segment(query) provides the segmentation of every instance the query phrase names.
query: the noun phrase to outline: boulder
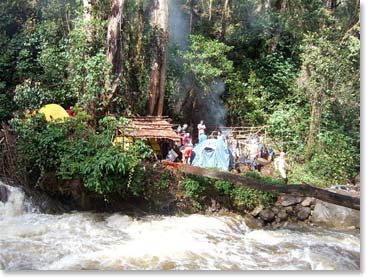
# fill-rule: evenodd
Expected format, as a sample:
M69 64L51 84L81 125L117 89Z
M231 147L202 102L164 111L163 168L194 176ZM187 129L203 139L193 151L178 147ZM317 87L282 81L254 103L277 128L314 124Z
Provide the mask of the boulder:
M0 185L0 201L4 203L6 203L8 200L10 193L9 189L6 186Z
M315 198L311 197L306 197L301 203L302 206L304 207L308 207L314 204L315 204Z
M263 205L260 205L258 206L250 212L251 215L255 217L264 209Z
M210 210L212 212L218 212L220 208L220 204L213 199L211 199L211 203Z
M316 200L315 207L309 220L317 225L322 226L328 228L343 229L360 228L360 211L344 207L329 203L318 200Z
M297 218L302 221L307 219L311 213L311 209L308 207L303 207L299 209L297 213Z
M285 208L286 213L289 215L294 215L294 210L292 206L289 206Z
M294 212L294 214L297 214L298 212L299 211L304 207L300 204L296 204L298 205L293 206Z
M279 212L280 212L281 208L276 206L272 207L272 210L276 216Z
M252 229L259 229L265 226L264 222L263 220L259 218L255 218L251 215L250 214L246 214L244 218L246 225L247 226Z
M289 195L285 195L279 198L280 202L283 207L291 206L299 203L303 200L302 199L301 197L297 197Z
M288 215L285 209L281 210L277 215L277 219L278 217L280 221L284 221L287 220L288 216Z
M260 218L264 220L266 222L270 222L274 220L275 219L275 215L273 211L270 209L263 209L259 214Z

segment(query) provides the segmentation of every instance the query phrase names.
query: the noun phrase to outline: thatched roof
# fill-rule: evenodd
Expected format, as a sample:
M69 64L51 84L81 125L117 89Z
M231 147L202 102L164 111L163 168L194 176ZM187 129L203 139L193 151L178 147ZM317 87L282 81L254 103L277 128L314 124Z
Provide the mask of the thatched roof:
M180 137L176 133L173 128L174 125L170 123L171 119L166 116L146 116L144 117L127 117L133 122L125 128L129 132L128 136L135 138L146 138L163 139L167 139L175 141L180 141Z

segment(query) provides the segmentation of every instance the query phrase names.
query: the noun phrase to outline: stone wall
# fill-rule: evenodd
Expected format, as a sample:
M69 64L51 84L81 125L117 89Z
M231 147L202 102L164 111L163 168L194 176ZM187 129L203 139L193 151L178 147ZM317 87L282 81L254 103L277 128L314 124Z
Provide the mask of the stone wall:
M259 206L245 216L246 224L251 228L276 227L313 226L318 226L328 228L345 230L346 229L353 229L360 228L360 212L358 211L328 203L309 197L298 197L286 195L280 195L272 207L265 208L261 206Z

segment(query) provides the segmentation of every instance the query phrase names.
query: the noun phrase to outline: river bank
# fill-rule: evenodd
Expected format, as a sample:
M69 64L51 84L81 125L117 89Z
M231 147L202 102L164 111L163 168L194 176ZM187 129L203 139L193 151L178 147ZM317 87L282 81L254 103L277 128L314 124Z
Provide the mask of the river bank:
M227 195L207 185L206 190L198 197L190 196L182 183L184 177L176 173L170 175L164 180L161 170L166 168L160 168L152 179L162 177L150 187L145 197L128 197L120 195L100 195L87 190L80 181L75 180L64 182L56 182L55 176L48 176L40 187L21 186L31 203L40 212L48 214L60 214L75 211L87 211L101 213L121 212L135 218L151 215L174 216L197 214L212 216L220 215L224 216L228 215L243 216L247 226L252 229L277 229L281 228L298 229L316 227L339 230L360 230L360 212L347 208L324 202L311 197L302 197L282 194L263 204L258 204L252 208L235 201ZM6 203L9 197L9 193L4 186L0 186L1 202ZM176 182L171 182L173 177Z

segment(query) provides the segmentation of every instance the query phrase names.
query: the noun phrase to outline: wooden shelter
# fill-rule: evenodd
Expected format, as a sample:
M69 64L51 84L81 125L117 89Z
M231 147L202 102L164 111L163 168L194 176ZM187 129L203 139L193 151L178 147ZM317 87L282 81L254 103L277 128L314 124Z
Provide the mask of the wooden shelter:
M167 154L170 148L174 147L175 143L179 143L181 141L181 137L174 131L174 125L170 123L172 120L167 116L138 116L134 117L126 117L131 120L131 123L123 128L117 129L116 137L125 138L127 143L128 143L137 139L141 139L151 146L158 158L164 158Z

